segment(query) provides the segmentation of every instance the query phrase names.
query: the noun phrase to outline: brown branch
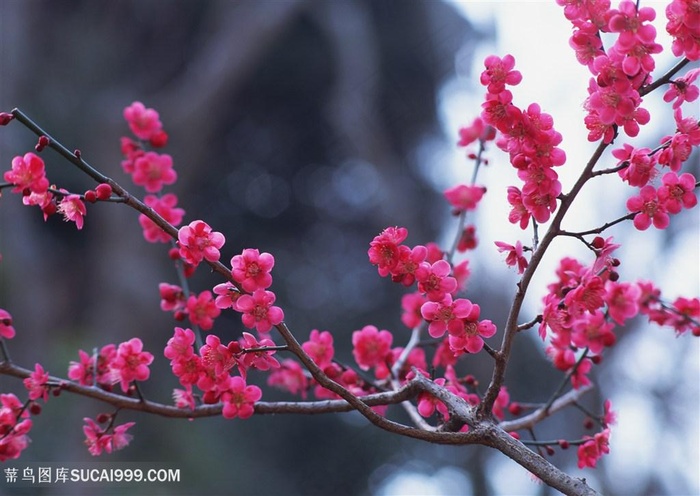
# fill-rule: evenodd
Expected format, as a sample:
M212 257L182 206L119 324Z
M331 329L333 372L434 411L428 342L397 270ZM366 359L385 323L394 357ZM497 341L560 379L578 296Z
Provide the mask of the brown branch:
M500 422L498 426L506 432L511 432L523 429L533 428L539 422L561 410L575 403L585 394L592 390L594 386L588 385L578 389L574 389L563 395L553 402L547 409L546 404L529 414L514 420Z

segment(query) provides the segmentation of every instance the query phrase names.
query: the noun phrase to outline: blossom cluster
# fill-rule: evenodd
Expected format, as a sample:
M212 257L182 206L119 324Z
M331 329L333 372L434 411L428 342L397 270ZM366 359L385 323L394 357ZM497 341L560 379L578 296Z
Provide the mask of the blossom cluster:
M99 353L89 354L83 350L79 350L79 361L71 361L68 370L68 377L82 385L90 386L97 385L107 390L111 390L116 383L120 383L122 391L126 393L132 390L134 381L146 381L150 375L149 366L154 358L151 353L143 350L143 343L140 338L135 337L118 345L110 344L103 346Z
M694 118L683 118L679 107L674 113L678 131L672 136L665 136L661 141L661 145L655 153L647 148L635 148L625 143L623 148L614 150L613 155L620 160L619 164L621 168L618 172L623 180L639 188L638 194L629 198L626 204L628 210L634 214L634 226L639 230L645 230L653 224L657 229L666 229L670 222L670 215L677 214L682 210L697 206L697 198L694 192L697 182L695 176L689 172L679 173L683 163L689 158L693 147L700 147L700 125ZM661 184L657 187L652 182L664 168L670 169L661 176Z
M85 443L88 447L88 451L94 456L100 456L103 452L110 453L119 450L125 447L130 443L132 436L126 432L136 423L129 422L115 426L111 422L107 427L101 428L97 422L87 416L84 421L83 431L85 435ZM100 415L97 419L106 422L114 417L106 415Z
M495 140L498 147L509 154L510 162L517 171L518 176L523 182L522 189L514 186L508 188L508 202L511 206L509 221L525 229L531 217L540 223L547 221L556 208L556 200L561 192L561 184L553 167L560 166L566 162L566 156L563 150L558 147L563 137L554 129L552 116L542 112L540 106L534 103L522 110L513 104L513 94L505 87L519 84L522 79L521 73L515 69L515 58L511 55L506 55L502 58L492 55L484 60L485 69L482 73L480 80L487 90L485 101L482 106L481 119L496 129L501 135Z
M0 394L0 462L19 458L23 450L27 447L30 441L28 434L32 426L32 421L29 417L29 413L25 405L13 394Z
M377 266L378 273L382 276L391 276L392 280L407 286L416 285L416 291L403 299L404 314L403 321L410 327L416 327L424 321L428 322L428 332L434 338L441 338L447 333L446 341L451 353L456 356L466 353L478 353L483 347L484 339L494 335L497 329L490 320L480 320L480 307L465 298L456 298L457 292L464 288L469 273L467 260L453 268L439 249L418 245L412 248L402 243L408 235L407 229L402 227L389 227L374 238L368 251L370 263ZM367 369L386 360L390 353L391 334L386 331L379 332L371 325L353 334L354 355L361 368Z
M72 193L50 184L46 174L46 168L44 160L37 153L29 152L21 156L15 156L12 161L10 170L4 172L3 179L13 186L11 192L21 194L24 206L38 206L42 211L45 222L51 216L57 213L61 213L65 221L74 222L78 229L82 229L87 211L85 204L85 200L92 202L108 200L112 193L111 185L105 183L99 184L95 189L86 191L83 195ZM43 147L37 146L37 150Z
M226 418L249 418L254 412L254 403L262 397L262 392L259 387L245 383L248 369L256 369L265 371L281 366L273 356L276 350L265 350L274 345L271 339L265 338L258 341L252 334L244 333L240 341L230 341L227 345L223 344L218 336L211 334L207 336L205 344L196 353L194 348L195 334L191 329L176 327L174 334L165 347L164 356L168 358L173 372L178 378L185 390L175 390L174 395L177 406L184 408L196 408L193 386L201 390L203 403L210 404L223 403L222 415ZM238 370L238 375L231 374L234 369Z
M621 282L615 269L620 261L611 255L619 245L613 243L611 238L596 237L591 244L597 256L594 264L586 265L568 256L562 259L557 270L558 280L548 286L548 292L543 301L544 306L539 332L543 340L549 334L550 339L547 352L555 367L570 374L572 385L577 388L591 383L587 376L593 364L600 362L602 351L616 343L615 326L623 326L626 322L639 314L647 315L651 322L673 327L679 335L689 331L696 336L700 336L700 299L679 297L671 304L663 303L659 289L649 282ZM582 354L577 352L581 350L587 350Z

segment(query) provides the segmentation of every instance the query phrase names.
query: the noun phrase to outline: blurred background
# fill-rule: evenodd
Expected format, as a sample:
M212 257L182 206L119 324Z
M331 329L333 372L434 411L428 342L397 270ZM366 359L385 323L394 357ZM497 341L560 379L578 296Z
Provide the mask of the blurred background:
M117 2L0 0L0 110L19 107L69 148L80 148L87 161L140 195L121 171L119 137L129 134L121 110L136 99L160 111L179 179L172 189L187 212L185 223L201 218L227 236L222 262L249 246L275 254L274 290L296 337L304 341L312 329L332 331L338 358L351 363L351 332L370 323L394 332L396 346L410 335L400 322L401 288L378 276L365 255L371 238L390 224L408 227L410 246L435 240L447 248L457 227L440 192L472 175L463 150L456 148L457 129L477 116L483 92L477 81L483 57L489 53L513 53L525 80L514 92L519 107L538 101L564 135L571 176L561 171L565 191L590 154L582 122L587 77L567 45L571 27L553 2L445 2L437 0L205 0L201 1L123 0ZM393 494L555 494L531 481L526 471L496 452L480 447L440 447L387 435L356 415L254 417L245 421L203 419L191 422L120 413L118 422L137 421L131 446L100 461L163 462L182 469L183 482L176 487L147 489L149 494ZM82 232L55 217L45 224L38 209L24 209L18 196L6 193L0 201L0 307L12 312L18 335L9 345L14 361L30 368L38 361L54 375L63 376L77 352L139 336L155 357L151 380L142 387L148 398L167 403L177 382L161 352L176 323L159 309L158 282L178 283L164 246L145 243L135 212L113 205L91 205ZM552 456L554 464L588 480L604 494L697 494L699 490L698 340L639 322L618 332L619 342L595 373L600 388L585 398L586 407L599 412L603 398L611 398L620 420L599 470L578 472L574 450ZM491 163L479 180L490 188L478 218L480 246L470 255L472 272L468 295L501 329L516 280L492 245L494 240L529 242L529 237L506 222L505 187L515 179L504 157L492 150ZM611 233L627 242L622 276L655 278L669 297L698 295L698 209L673 218L670 230L638 236L624 224ZM32 443L18 462L93 462L83 443L82 418L110 410L92 401L67 395L51 399L33 425ZM525 334L517 343L506 383L513 400L545 401L561 379L544 358L542 342ZM624 213L625 190L614 190L614 182L582 200L571 229L596 227L595 219L610 211ZM7 170L13 157L32 149L37 139L15 123L0 132L0 169ZM78 193L94 186L52 151L43 154L51 181ZM572 409L544 422L536 431L540 439L581 436L583 415ZM651 147L674 129L656 94L644 105L663 116L640 137ZM544 285L551 281L558 256L554 252L545 262L522 320L534 317ZM480 355L465 360L458 372L489 381L491 360ZM213 330L225 340L237 338L243 330L238 315L223 314ZM190 284L198 292L221 281L201 268ZM20 382L0 376L0 391L21 393ZM265 400L292 399L281 392L265 389ZM577 246L561 244L557 248L587 259ZM687 166L698 175L697 153ZM671 66L672 60L660 59L659 71Z

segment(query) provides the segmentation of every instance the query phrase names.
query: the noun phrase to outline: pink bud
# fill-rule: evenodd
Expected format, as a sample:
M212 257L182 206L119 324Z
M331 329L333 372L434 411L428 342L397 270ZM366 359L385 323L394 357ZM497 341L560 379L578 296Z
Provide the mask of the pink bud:
M93 190L89 190L84 193L85 202L86 201L91 203L95 203L97 200L97 195L95 191Z
M112 193L112 189L110 185L106 183L100 183L95 189L97 196L98 200L105 200L109 199Z
M39 137L38 142L35 146L35 150L40 153L44 148L50 144L50 141L48 137L44 135L43 135Z
M0 112L0 125L6 125L15 118L11 113L1 112Z

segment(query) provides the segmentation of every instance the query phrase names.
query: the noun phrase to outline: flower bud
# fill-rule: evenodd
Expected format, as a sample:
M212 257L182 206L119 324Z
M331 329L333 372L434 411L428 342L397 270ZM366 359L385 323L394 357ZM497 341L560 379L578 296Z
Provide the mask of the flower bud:
M6 125L14 119L14 115L10 113L2 112L0 112L0 125L4 126L5 125Z
M90 203L95 203L97 200L97 195L95 191L93 190L89 190L84 193L85 202L86 201Z
M110 185L106 183L100 183L95 189L97 196L98 200L106 200L110 198L112 194L112 189Z

